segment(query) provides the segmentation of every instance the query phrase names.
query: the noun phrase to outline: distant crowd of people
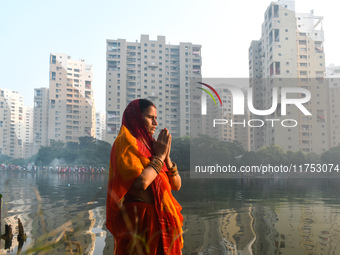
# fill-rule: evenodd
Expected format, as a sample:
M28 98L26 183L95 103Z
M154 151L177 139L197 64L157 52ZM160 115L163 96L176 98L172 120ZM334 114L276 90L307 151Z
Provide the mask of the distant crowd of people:
M97 167L87 166L89 167L81 166L68 166L64 167L58 166L37 166L29 164L29 165L18 166L16 165L6 164L2 163L0 168L1 170L6 171L46 171L50 172L67 173L102 173L106 171L104 167Z
M100 173L105 172L105 168L101 167L90 167L92 166L86 167L80 167L76 166L72 167L63 167L55 166L53 167L49 167L50 172L51 171L58 172L75 173Z

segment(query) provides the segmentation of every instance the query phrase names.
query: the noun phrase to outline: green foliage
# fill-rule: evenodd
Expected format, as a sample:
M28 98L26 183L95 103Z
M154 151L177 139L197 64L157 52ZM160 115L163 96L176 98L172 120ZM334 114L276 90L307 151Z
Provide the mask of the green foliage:
M320 155L313 153L305 153L301 151L294 152L290 151L285 152L283 149L276 145L272 145L262 148L255 152L252 151L246 152L238 142L223 142L205 135L201 135L195 138L186 137L172 138L171 158L179 167L182 171L190 169L190 157L195 158L195 162L199 164L206 165L207 163L225 165L231 164L236 166L243 165L259 165L263 163L275 165L287 165L293 164L297 165L309 163L327 163L340 164L340 146L334 147ZM50 165L54 160L58 160L58 165L74 165L103 167L108 168L111 147L110 143L87 136L79 138L79 143L73 142L64 143L60 141L55 142L49 147L41 147L38 153L29 159L14 159L8 156L0 154L0 163L19 165L26 165L34 161L36 165Z
M233 142L223 142L205 135L201 135L197 138L183 137L177 138L173 138L172 142L171 155L171 159L176 162L181 171L185 171L190 169L190 157L194 158L196 162L204 164L208 162L212 164L237 164L238 162L237 157L245 153L242 147L239 143Z
M30 158L25 159L21 158L13 158L9 156L0 154L0 164L3 163L7 164L14 165L18 166L27 165L27 164L35 161L35 157L34 156Z
M335 147L334 147L329 150L325 152L321 155L321 159L322 163L328 163L339 164L340 162L340 145Z
M248 151L250 152L245 152L245 153L240 160L243 163L241 164L247 166L256 165L260 165L260 159L257 154L257 153L253 151Z
M193 139L191 143L191 148L193 151L192 156L195 161L197 165L216 165L214 164L223 165L239 165L240 158L245 152L241 145L235 142L224 142L210 137L206 135L201 135L198 137Z
M274 165L278 165L283 164L286 162L287 162L287 156L283 149L276 145L271 145L269 146L260 148L257 152L256 154L260 162L263 163Z
M36 157L36 161L35 161L37 165L49 165L56 161L62 165L75 165L88 166L103 167L108 168L111 146L109 143L90 137L79 137L79 143L72 142L64 143L60 141L54 143L49 147L41 147Z
M11 158L11 157L6 155L0 154L0 162L7 162L12 159Z
M176 162L176 163L181 170L189 170L190 168L190 140L189 136L184 136L186 137L172 138L171 150L170 155L172 161Z

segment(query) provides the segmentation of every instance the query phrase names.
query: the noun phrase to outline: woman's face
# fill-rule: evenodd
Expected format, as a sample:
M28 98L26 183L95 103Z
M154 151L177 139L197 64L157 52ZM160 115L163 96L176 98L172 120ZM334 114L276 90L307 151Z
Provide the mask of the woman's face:
M158 125L157 118L157 111L155 107L153 106L149 106L149 107L145 109L142 113L142 117L145 125L148 132L152 135L155 133L156 127Z

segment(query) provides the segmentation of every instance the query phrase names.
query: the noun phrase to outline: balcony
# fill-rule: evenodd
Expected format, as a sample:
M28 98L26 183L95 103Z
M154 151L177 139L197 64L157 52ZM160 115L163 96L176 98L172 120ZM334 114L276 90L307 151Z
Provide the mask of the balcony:
M170 64L175 65L179 65L179 60L172 60L171 59Z
M154 68L158 67L158 64L156 62L152 61L153 62L149 62L148 65L150 67L154 67Z
M147 96L150 98L158 98L158 94L155 92L149 92Z
M134 76L127 76L127 80L130 81L135 81L136 79L136 77Z
M200 51L196 51L194 50L192 54L194 57L200 57Z

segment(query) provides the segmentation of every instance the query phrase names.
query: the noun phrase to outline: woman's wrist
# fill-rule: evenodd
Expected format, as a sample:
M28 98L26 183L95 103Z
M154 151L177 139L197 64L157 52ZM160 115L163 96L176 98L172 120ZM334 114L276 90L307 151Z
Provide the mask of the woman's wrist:
M166 165L168 169L172 167L173 165L172 161L171 161L170 157L166 157L164 161L164 162Z
M150 160L149 166L151 166L157 173L158 174L160 173L163 167L164 163L164 162L161 158L157 156L153 156Z
M165 156L163 155L156 155L153 157L156 157L162 161L163 162L165 162Z
M167 171L168 176L173 178L174 177L178 175L178 173L177 166L175 162L170 163L173 165L170 167L168 167L168 173Z

